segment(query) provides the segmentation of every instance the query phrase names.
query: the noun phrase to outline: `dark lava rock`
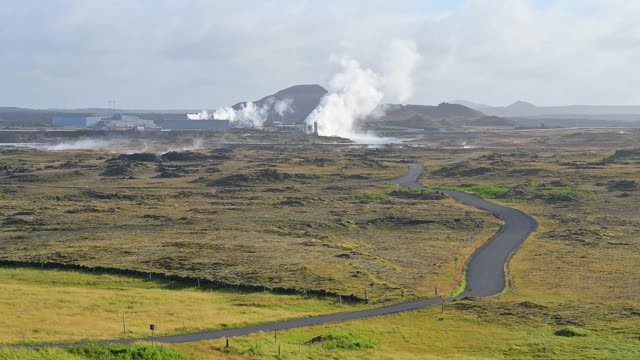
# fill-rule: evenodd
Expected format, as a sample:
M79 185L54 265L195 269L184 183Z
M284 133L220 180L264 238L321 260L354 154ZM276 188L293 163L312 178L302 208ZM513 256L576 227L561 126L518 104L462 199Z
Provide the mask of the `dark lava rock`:
M155 154L151 153L134 153L132 154L122 154L115 158L108 160L111 161L119 160L122 161L128 161L151 162L160 162L162 159Z
M162 155L161 158L164 161L203 161L208 159L207 155L200 153L188 151L182 152L171 151Z

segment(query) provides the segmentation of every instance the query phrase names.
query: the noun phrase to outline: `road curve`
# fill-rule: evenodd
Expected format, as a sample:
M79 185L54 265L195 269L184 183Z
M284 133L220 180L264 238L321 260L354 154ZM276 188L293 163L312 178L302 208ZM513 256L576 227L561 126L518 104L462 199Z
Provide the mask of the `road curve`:
M467 263L467 281L465 290L459 297L485 297L500 293L505 287L505 276L504 269L510 257L537 227L537 221L521 211L489 202L467 193L455 191L442 191L452 198L467 205L490 212L504 221L504 226L492 239L474 253ZM419 177L424 173L425 169L422 164L409 164L408 174L394 181L402 187L425 188L422 184L418 182Z
M504 221L504 227L488 242L474 253L467 263L467 280L466 287L462 294L455 298L415 300L372 309L318 316L277 322L246 327L179 335L155 337L154 341L162 343L180 343L207 340L246 335L258 332L270 332L343 321L353 320L417 310L445 302L453 301L465 297L485 297L500 293L505 287L505 277L504 268L510 257L536 228L535 220L521 211L488 202L469 194L453 191L444 191L447 195L460 202L492 213ZM402 187L417 188L425 188L418 181L419 177L424 173L425 169L422 164L410 164L406 175L393 181ZM100 344L129 344L141 341L149 341L150 337L149 338L123 339L92 342ZM33 347L65 347L88 344L85 341L71 344L47 345Z

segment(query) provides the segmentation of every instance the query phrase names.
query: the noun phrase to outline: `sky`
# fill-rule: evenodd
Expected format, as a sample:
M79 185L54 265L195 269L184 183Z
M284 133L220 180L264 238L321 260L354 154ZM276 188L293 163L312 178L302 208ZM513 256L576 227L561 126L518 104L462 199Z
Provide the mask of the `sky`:
M364 67L380 72L389 58L389 44L397 40L414 42L422 58L416 69L412 93L406 103L431 104L460 99L500 106L522 99L538 105L594 104L599 105L640 105L640 0L519 0L311 1L238 0L232 1L200 0L0 0L0 105L39 108L107 107L113 99L121 109L210 109L246 100L255 100L291 85L317 83L325 86L339 69L339 58L354 58Z

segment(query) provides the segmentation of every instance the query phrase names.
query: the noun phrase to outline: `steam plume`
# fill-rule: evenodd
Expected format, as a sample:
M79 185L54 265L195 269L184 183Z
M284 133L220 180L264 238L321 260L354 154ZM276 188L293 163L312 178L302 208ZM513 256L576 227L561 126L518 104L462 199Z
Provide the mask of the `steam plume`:
M207 120L211 118L211 115L205 110L200 111L202 112L197 113L193 113L187 114L187 118L190 120Z
M383 101L398 102L407 100L413 92L413 83L412 79L415 69L421 58L413 41L403 40L398 40L391 43L390 56L386 64L383 76L379 75L370 69L364 69L355 59L345 59L341 61L342 70L331 79L329 86L329 93L322 99L320 105L306 118L306 123L310 125L317 122L319 135L327 136L339 136L358 141L371 139L371 136L358 130L358 124L370 118L380 117L383 113L382 107Z
M239 110L232 107L224 107L216 109L211 115L205 110L199 113L193 114L187 114L188 119L193 120L203 120L208 119L225 120L229 120L233 126L244 127L262 127L272 112L282 116L293 112L292 104L293 100L288 98L277 100L273 97L268 97L261 105L251 102L244 103L240 105Z
M413 77L417 66L421 59L421 55L418 52L415 42L407 40L397 40L392 42L390 56L385 65L385 74L383 78L386 98L391 101L402 102L406 101L413 93Z
M283 99L282 99L275 102L274 107L275 112L282 117L286 115L286 114L293 113L294 109L293 108L293 99L287 98Z
M254 102L248 102L240 106L240 109L236 110L231 107L218 108L214 113L212 118L222 120L228 120L236 126L245 127L262 127L267 118L269 107L266 105L273 105L268 102L263 106L259 107Z

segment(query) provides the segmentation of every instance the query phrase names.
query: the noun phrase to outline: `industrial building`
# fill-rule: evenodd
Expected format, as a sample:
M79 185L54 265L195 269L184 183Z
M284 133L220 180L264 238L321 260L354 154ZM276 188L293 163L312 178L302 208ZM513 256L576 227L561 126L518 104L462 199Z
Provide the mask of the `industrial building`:
M102 122L99 126L106 129L116 130L117 129L131 129L143 127L155 127L155 121L153 120L142 119L137 116L129 115L115 114L108 118L104 118Z
M52 119L52 125L55 126L82 127L94 127L106 130L116 130L133 129L143 127L148 128L155 127L155 123L153 120L141 119L140 117L132 115L114 114L110 116L102 116L98 115L94 116L54 116Z
M138 116L132 115L128 115L117 113L112 115L107 118L104 119L107 120L122 120L129 121L138 120L141 118Z
M283 124L278 122L274 122L273 127L279 131L288 133L289 134L298 135L302 135L307 133L306 125L301 125L295 124L291 125L287 124Z
M193 131L226 131L229 127L229 120L164 120L164 129L172 130Z
M94 126L102 120L102 116L54 116L52 119L52 125L55 126L83 127L87 127Z
M152 120L139 119L135 120L106 120L104 121L106 125L113 129L124 128L147 127L154 127L156 123Z
M316 136L318 136L319 135L318 130L318 125L317 121L312 124L305 123L306 131L304 131L308 134L312 134Z

